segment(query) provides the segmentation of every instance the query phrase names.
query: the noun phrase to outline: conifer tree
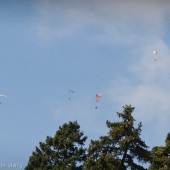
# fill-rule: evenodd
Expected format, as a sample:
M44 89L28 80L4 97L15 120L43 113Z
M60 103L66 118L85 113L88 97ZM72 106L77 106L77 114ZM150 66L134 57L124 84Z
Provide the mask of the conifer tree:
M47 137L45 143L40 142L39 145L32 154L29 159L28 165L26 166L25 170L78 170L82 169L82 165L86 157L86 149L82 148L87 138L80 130L80 125L76 122L70 122L67 124L66 122L62 127L61 125L53 138L48 136Z
M168 133L165 141L165 146L159 146L153 147L152 151L151 152L151 165L149 169L150 170L170 170L170 133Z
M134 107L130 106L132 105L127 106L126 104L122 113L117 113L118 117L122 119L122 121L118 122L113 122L107 121L106 124L109 129L109 132L107 136L101 136L100 139L95 141L91 140L91 142L88 149L88 154L87 159L85 165L86 169L93 170L125 170L130 168L132 170L144 170L145 168L141 165L136 163L137 161L141 163L145 163L149 161L149 154L148 147L142 139L140 138L141 132L142 123L139 123L137 128L134 127L134 121L135 121L132 115L133 110L134 112Z

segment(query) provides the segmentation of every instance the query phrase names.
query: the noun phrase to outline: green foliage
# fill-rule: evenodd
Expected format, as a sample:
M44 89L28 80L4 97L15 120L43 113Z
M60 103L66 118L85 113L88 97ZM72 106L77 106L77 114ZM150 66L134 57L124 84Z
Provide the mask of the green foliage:
M59 130L58 130L53 138L48 136L46 139L45 143L40 142L39 145L32 154L32 155L29 159L28 165L26 166L25 170L40 170L38 169L45 170L75 170L82 169L82 164L86 158L86 149L82 148L87 138L80 130L80 125L76 122L69 122L67 125L66 122L63 126L59 127Z
M130 168L133 170L145 170L142 166L137 164L134 160L138 160L138 162L145 163L149 161L149 151L147 150L148 146L146 145L144 141L142 141L140 137L142 124L140 123L139 123L137 128L134 127L134 121L135 121L132 115L133 110L134 112L134 107L129 106L125 106L123 112L124 113L117 113L118 117L122 119L122 121L120 122L113 122L107 121L106 124L109 129L109 132L107 136L101 136L99 140L94 141L92 140L88 149L88 154L87 159L85 165L86 168L90 170L127 170L125 169Z
M84 148L84 145L87 138L84 133L80 131L80 125L76 122L71 122L63 124L56 133L54 137L47 136L45 142L39 142L39 147L36 147L29 159L29 161L24 170L125 170L129 169L134 170L145 170L143 163L150 162L149 170L170 170L170 133L168 133L165 142L165 146L157 146L153 147L151 151L148 151L148 147L145 143L140 137L142 130L141 131L142 125L141 121L136 128L134 124L135 120L132 115L135 108L130 105L128 106L126 105L123 109L123 113L117 113L117 116L122 120L118 122L105 121L109 131L106 136L102 136L97 140L91 140L88 149Z
M152 148L151 155L151 165L149 169L150 170L170 170L170 134L169 132L166 138L165 143L167 145L163 146L157 146Z

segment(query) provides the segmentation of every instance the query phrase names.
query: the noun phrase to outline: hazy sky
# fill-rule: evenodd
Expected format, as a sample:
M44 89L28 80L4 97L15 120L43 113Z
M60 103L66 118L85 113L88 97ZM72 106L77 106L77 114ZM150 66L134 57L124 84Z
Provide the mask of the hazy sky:
M162 1L158 0L143 1L131 0L127 1L105 0L76 0L69 1L49 0L17 0L13 1L7 0L0 3L0 81L0 93L8 95L6 99L1 98L0 112L1 116L0 131L1 136L0 155L0 163L19 163L26 164L30 155L40 141L44 141L47 135L53 136L60 125L69 121L77 120L88 139L98 139L100 135L105 135L109 131L106 127L106 120L115 121L119 120L116 115L116 112L121 112L125 104L130 104L136 108L133 114L137 125L141 120L143 124L142 131L142 139L151 147L157 145L163 145L167 134L170 130L169 120L170 116L170 51L169 47L170 43L170 14L169 10L170 2L167 0ZM96 105L95 96L100 91L103 95L96 111L95 107ZM153 50L157 50L159 55L155 56L152 55ZM74 94L70 94L68 90L74 90Z

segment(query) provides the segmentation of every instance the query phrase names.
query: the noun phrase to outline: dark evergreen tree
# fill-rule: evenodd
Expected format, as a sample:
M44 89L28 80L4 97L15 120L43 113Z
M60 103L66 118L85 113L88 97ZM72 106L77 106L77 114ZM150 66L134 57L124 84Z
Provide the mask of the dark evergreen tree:
M109 132L107 136L101 136L99 140L94 141L92 140L89 146L87 159L85 165L86 169L91 170L124 170L128 169L135 170L144 170L145 168L141 165L136 163L137 161L140 163L147 163L149 160L149 154L148 147L145 143L140 137L142 124L140 123L139 123L137 128L134 127L134 121L135 121L132 115L133 110L134 112L134 107L125 105L127 106L124 107L123 113L117 113L118 117L123 119L122 120L121 122L113 122L107 121L106 124L109 129Z
M170 170L170 133L168 133L168 134L165 141L165 146L159 146L153 147L152 151L151 152L151 165L149 169L150 170Z
M86 149L82 148L87 138L84 134L84 133L80 131L80 127L78 123L76 122L70 122L67 124L66 122L62 127L61 125L53 138L48 136L46 139L45 143L40 142L39 145L32 154L29 159L28 165L26 166L25 170L78 170L82 169L82 165L86 157Z

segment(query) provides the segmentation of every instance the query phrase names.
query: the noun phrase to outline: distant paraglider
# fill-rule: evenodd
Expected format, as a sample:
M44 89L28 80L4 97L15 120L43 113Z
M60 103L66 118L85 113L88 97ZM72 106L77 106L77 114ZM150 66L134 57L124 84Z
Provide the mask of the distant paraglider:
M102 94L101 93L97 93L99 94L96 94L96 102L99 102L101 98ZM98 109L97 105L95 108L96 109Z
M71 94L74 94L74 90L69 90L70 95Z
M158 55L158 51L154 50L153 53L154 57L155 55L154 61L157 61L156 56Z
M96 94L96 102L99 102L102 95L103 94L100 93Z
M71 100L71 96L74 94L74 90L69 90L69 100Z
M0 97L6 98L6 95L2 94L0 94ZM1 101L0 103L1 105Z
M153 55L157 55L158 53L155 49L153 52Z
M6 95L2 94L0 94L0 97L2 97L6 98Z

